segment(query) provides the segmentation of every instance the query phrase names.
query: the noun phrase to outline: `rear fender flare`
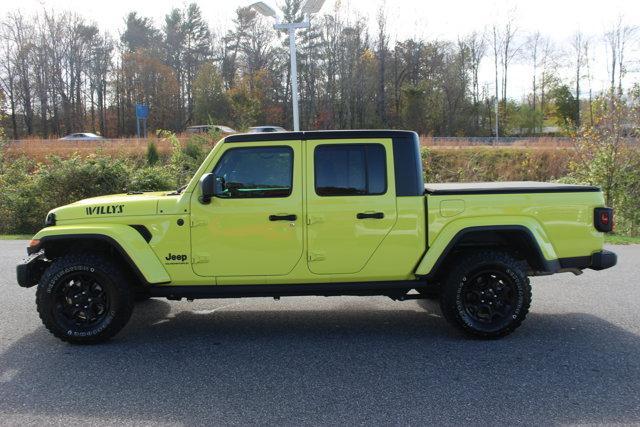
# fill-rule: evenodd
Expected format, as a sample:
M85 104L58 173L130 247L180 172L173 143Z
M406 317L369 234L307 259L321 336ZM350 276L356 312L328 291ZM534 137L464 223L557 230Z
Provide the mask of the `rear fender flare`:
M558 257L552 244L541 225L536 221L529 218L520 218L509 221L498 219L493 224L485 222L479 226L477 219L470 218L449 223L436 237L419 263L414 274L418 276L431 276L437 273L447 256L468 233L475 232L511 231L525 233L528 237L536 252L540 263L544 266L543 271L554 272L559 269Z

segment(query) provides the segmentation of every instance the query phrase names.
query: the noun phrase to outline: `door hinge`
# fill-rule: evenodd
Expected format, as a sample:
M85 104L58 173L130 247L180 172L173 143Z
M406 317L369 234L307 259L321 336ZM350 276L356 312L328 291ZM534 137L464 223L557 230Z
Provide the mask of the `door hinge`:
M195 227L207 225L208 224L208 220L203 218L201 219L196 218L192 218L191 221L191 227Z
M307 215L307 225L311 225L316 223L320 223L324 221L324 216L318 215Z
M313 261L321 261L326 259L325 253L321 252L312 252L308 254L308 261L312 262Z
M192 256L192 264L197 264L208 263L209 261L209 257L207 256L196 255Z

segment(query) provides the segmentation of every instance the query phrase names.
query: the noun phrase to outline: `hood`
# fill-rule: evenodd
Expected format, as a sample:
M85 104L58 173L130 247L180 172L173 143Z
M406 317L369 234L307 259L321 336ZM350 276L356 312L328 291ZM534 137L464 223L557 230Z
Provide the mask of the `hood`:
M157 214L158 204L159 200L167 197L167 192L147 192L149 193L121 194L103 196L85 199L54 209L50 213L55 214L56 221L62 221L66 220L111 217L125 217L130 216L153 215Z

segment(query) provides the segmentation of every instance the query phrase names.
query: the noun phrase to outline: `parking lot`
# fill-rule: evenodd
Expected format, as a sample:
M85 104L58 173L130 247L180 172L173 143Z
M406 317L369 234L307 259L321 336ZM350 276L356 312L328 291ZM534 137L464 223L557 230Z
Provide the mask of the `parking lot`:
M24 254L25 241L0 241L0 408L1 424L39 425L45 422L68 425L147 424L196 425L229 424L488 424L492 425L640 423L640 245L609 247L619 255L619 266L603 272L587 272L578 278L570 273L533 279L533 307L523 326L509 337L496 341L469 340L448 326L433 306L424 302L396 302L380 297L294 298L196 301L192 303L152 300L138 305L128 326L108 344L85 347L65 344L52 337L41 324L35 308L35 290L17 287L14 266Z

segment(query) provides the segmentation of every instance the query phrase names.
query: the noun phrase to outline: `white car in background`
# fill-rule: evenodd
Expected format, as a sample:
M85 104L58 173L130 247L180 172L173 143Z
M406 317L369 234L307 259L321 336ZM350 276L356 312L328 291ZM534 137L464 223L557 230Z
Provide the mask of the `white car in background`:
M59 140L72 141L99 141L106 140L105 138L99 135L93 133L89 133L85 132L86 133L74 133L61 138Z
M198 125L194 126L190 126L185 130L189 133L207 133L211 131L217 131L229 134L233 133L237 133L237 131L227 126L221 125Z
M257 127L253 127L249 128L249 133L258 133L277 132L287 132L285 131L287 130L282 127L276 126L255 126Z

